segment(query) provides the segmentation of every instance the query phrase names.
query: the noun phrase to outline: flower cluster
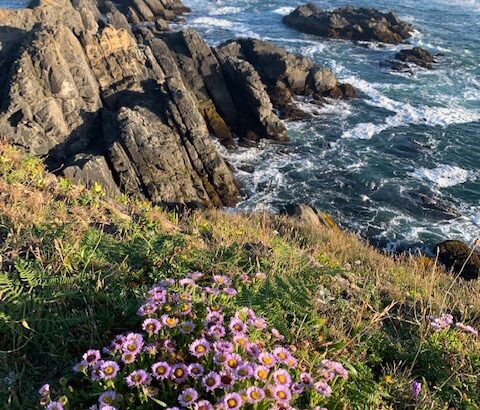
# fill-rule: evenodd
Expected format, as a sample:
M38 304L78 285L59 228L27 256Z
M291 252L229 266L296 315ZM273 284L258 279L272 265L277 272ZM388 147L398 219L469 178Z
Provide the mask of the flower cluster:
M440 317L428 316L426 318L432 328L435 332L451 328L455 325L456 328L462 331L473 335L478 337L478 330L473 327L469 325L466 325L461 322L454 322L453 315L444 313Z
M453 315L444 313L439 317L430 316L430 315L426 317L427 321L429 321L431 326L434 331L439 331L451 327L453 323Z
M268 328L266 321L249 308L234 311L232 298L238 293L231 285L231 277L215 274L211 279L199 272L195 272L178 281L171 279L163 280L150 289L144 302L136 312L142 319L142 332L117 335L103 351L93 349L86 352L73 370L84 375L88 387L84 397L95 397L95 404L84 398L81 405L92 410L107 410L156 407L160 404L169 410L186 409L207 410L268 409L291 409L295 400L303 395L316 398L314 405L319 404L332 393L332 381L348 378L348 373L340 363L328 360L322 361L320 370L315 378L309 373L301 371L297 360L289 349L282 344L284 338L277 330ZM48 409L63 409L62 404L50 400L50 395L41 392L43 405Z

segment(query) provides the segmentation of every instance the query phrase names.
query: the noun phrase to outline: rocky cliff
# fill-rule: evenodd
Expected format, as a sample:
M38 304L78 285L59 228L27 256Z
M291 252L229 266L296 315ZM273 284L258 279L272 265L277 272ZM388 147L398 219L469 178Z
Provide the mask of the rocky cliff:
M309 59L293 55L267 42L249 39L233 40L217 48L210 47L197 32L187 28L170 33L168 21L182 22L187 9L179 0L125 0L114 2L106 0L39 0L31 8L22 10L0 10L0 92L1 96L0 137L36 155L45 156L50 169L83 183L99 182L112 194L124 192L145 197L162 204L184 204L191 207L234 205L240 195L232 170L218 152L214 138L231 150L238 144L248 145L265 138L283 142L287 140L285 125L279 117L298 118L306 115L294 104L294 95L305 95L322 104L325 97L346 98L355 96L355 91L347 84L340 84L328 68L315 66Z

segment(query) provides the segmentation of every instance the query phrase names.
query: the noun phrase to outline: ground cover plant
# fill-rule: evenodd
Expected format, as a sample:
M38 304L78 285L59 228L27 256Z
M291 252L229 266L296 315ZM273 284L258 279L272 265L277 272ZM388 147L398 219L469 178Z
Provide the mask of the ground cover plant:
M248 341L261 343L266 352L273 354L276 348L285 348L297 361L295 368L286 367L290 381L291 406L295 408L360 409L476 409L480 404L480 344L476 330L480 323L480 287L477 282L466 283L441 270L433 261L418 257L393 258L376 251L355 236L334 228L306 226L288 218L260 214L244 215L211 210L178 216L137 198L107 198L101 186L77 187L66 179L58 179L45 172L41 161L4 144L0 145L0 405L7 409L34 409L60 404L65 408L82 409L105 402L116 392L112 406L118 408L162 408L161 401L171 407L185 407L178 400L184 389L194 388L199 398L215 405L229 394L239 394L243 404L246 390L254 385L270 395L270 381L262 384L255 378L219 390L215 398L204 389L200 377L178 386L170 379L168 389L159 385L151 366L162 361L175 366L164 345L157 346L155 356L143 351L134 364L125 364L120 355L102 351L118 335L141 334L144 346L168 337L174 340L182 361L201 364L205 370L221 373L225 369L213 362L214 341L205 327L207 306L213 307L215 298L222 305L227 342L233 343L229 320L251 310L265 322L265 330L249 326ZM190 336L163 325L158 335L149 335L147 318L162 321L162 315L140 316L136 312L153 286L173 280L175 284L165 290L171 295L183 293L183 286L192 299L191 319L197 326ZM88 350L99 351L102 360L115 360L119 367L115 387L91 380L92 365L80 373L73 370ZM325 366L333 362L348 373L348 379L338 374L328 382L328 395L314 387L301 394L296 390L302 373L310 373L315 384L321 381ZM179 282L191 278L192 272L202 272L203 278L194 280L199 288L221 289L213 282L217 274L228 277L231 296L194 291ZM209 344L209 357L195 358L190 349L195 340L205 338ZM144 370L152 388L134 385L139 370ZM258 359L239 349L242 361L259 366ZM268 400L264 408L274 408L275 400ZM276 339L271 330L276 329L283 340ZM182 314L170 315L184 321Z

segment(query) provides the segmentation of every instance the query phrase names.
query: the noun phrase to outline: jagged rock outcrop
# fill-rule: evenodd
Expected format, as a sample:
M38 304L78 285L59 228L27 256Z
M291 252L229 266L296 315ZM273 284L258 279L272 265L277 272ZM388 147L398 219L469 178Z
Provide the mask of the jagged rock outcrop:
M261 80L266 86L267 91L275 108L281 111L282 117L295 119L307 116L295 104L291 97L296 95L311 96L318 102L323 102L325 97L338 98L352 98L356 96L354 88L348 84L341 84L330 69L316 65L308 58L292 54L266 41L247 38L228 41L220 46L218 50L220 55L234 56L239 59L247 61L254 67L260 76Z
M292 104L294 94L317 96L319 100L325 96L348 97L347 86L339 84L330 70L315 66L310 60L292 55L265 42L255 43L251 48L247 40L237 42L239 49L233 52L233 42L217 49L209 46L196 31L187 29L177 32L167 32L166 22L176 20L189 9L177 0L123 0L114 2L106 0L40 0L35 8L16 11L0 11L4 24L0 30L0 61L2 68L0 75L0 137L34 154L45 156L49 167L81 183L101 182L107 192L117 195L120 191L149 198L155 202L169 205L184 204L191 207L235 205L239 192L232 170L220 155L211 134L227 147L234 148L237 143L250 144L263 138L285 141L287 137L285 126L274 111ZM284 105L279 102L279 88L283 93Z
M401 20L392 12L384 13L374 9L348 7L336 9L332 11L322 10L313 4L308 4L299 7L282 19L285 24L302 32L329 38L362 41L372 41L395 44L400 43L411 36L412 29L412 25Z
M461 277L466 280L471 280L478 279L480 272L480 256L476 249L473 249L463 242L459 240L448 240L435 245L435 252L438 256L438 260L448 269L459 275Z

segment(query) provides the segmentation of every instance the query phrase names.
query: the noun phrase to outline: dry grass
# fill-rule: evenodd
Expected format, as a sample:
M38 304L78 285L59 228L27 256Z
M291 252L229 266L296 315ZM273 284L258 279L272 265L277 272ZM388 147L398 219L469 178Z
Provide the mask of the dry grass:
M356 236L338 229L321 226L306 226L291 218L264 214L227 213L219 210L192 213L180 216L165 212L148 202L125 198L109 199L99 190L76 187L47 173L38 159L27 157L8 145L0 143L0 238L2 270L9 275L15 272L15 262L19 260L35 261L50 275L66 276L74 282L55 291L48 303L59 303L60 315L90 309L83 322L65 330L65 339L70 343L63 354L57 354L60 344L54 339L40 349L28 329L21 329L21 318L34 323L31 317L16 317L16 322L5 322L10 333L0 338L0 350L14 353L0 355L5 374L17 374L21 381L8 388L7 397L10 408L19 403L19 392L28 389L25 385L42 382L46 372L52 377L49 360L36 357L35 370L27 363L36 348L50 356L58 368L69 366L78 349L88 343L101 343L111 327L124 327L121 322L136 304L136 293L162 275L183 274L189 270L202 270L208 273L227 272L235 277L263 270L272 281L280 283L274 294L263 288L245 289L242 301L248 303L260 300L259 309L264 309L273 321L289 325L290 341L307 367L314 368L323 357L341 358L354 366L358 374L351 384L341 388L329 404L330 409L414 408L411 400L410 383L413 378L424 378L429 386L418 409L444 408L449 400L456 403L478 403L480 395L469 390L478 382L480 369L480 342L457 332L454 336L432 335L425 315L452 312L457 319L476 326L480 323L480 282L463 282L445 271L433 261L422 257L408 255L393 257L377 250ZM437 378L428 364L439 360L443 374ZM291 281L293 288L282 289L284 281ZM296 289L305 295L290 295ZM38 289L40 299L46 296ZM93 245L87 240L93 235Z

